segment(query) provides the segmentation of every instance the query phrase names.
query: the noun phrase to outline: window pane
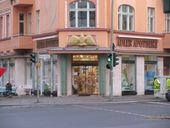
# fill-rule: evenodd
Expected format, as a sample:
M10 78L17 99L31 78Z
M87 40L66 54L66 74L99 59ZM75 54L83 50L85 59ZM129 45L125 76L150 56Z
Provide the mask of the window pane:
M70 15L70 27L75 27L75 12L73 11L71 11L69 15Z
M31 34L32 32L32 14L30 13L28 13L28 33Z
M127 30L127 16L125 15L124 14L122 20L123 26L123 30Z
M24 14L20 14L19 17L20 21L23 21L24 19Z
M78 27L87 27L87 12L85 11L79 11L78 14Z
M0 40L2 37L2 23L3 19L4 18L0 17Z
M133 30L133 16L130 16L129 19L129 30Z
M133 13L133 8L131 7L129 7L129 12L132 13Z
M78 2L78 8L87 8L87 2L85 1L82 1Z
M95 27L95 19L96 15L95 11L90 11L90 27Z
M24 23L20 23L20 35L23 35L24 33Z
M127 6L122 6L122 10L123 12L127 12Z
M170 20L167 20L167 32L170 32Z
M153 26L154 26L153 22L153 18L151 18L150 21L150 32L153 32Z
M118 18L118 29L121 30L121 24L122 26L121 21L121 15L119 13Z
M90 4L90 8L95 8L95 4L91 3Z
M76 3L74 2L75 3L70 4L69 8L71 9L75 9L76 7Z
M136 79L135 72L135 62L129 62L131 61L127 62L129 61L125 62L122 64L122 91L135 91L136 90L135 83Z
M20 30L19 32L22 36L24 33L24 14L19 14L19 30Z

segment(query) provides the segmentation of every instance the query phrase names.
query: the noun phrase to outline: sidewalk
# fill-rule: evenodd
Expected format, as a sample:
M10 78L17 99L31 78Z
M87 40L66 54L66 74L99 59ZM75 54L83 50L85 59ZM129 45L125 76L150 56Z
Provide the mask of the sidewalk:
M152 102L161 101L165 101L165 99L163 99L157 98L152 95L134 96L113 96L112 98L108 97L96 96L78 96L74 95L76 96L54 97L45 97L43 96L39 98L39 102L40 101L38 104L46 105L51 104L84 104L101 103L121 103L138 102ZM0 97L0 106L9 105L32 105L37 104L37 97L35 96L14 96L10 98L6 97Z

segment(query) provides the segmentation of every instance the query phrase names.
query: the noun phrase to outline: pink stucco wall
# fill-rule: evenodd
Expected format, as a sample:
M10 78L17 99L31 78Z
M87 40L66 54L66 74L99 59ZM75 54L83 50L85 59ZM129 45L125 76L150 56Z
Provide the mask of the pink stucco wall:
M62 30L68 28L69 21L68 8L69 4L75 0L35 0L33 5L31 6L24 7L20 6L16 7L11 7L8 1L2 2L0 4L0 11L5 10L5 8L11 8L11 34L13 35L17 35L19 30L18 27L18 14L23 11L26 15L29 12L33 13L32 14L32 31L33 35L36 34L36 13L35 15L36 10L40 10L40 33L38 34L53 32L58 32L59 34L59 46L64 48L67 44L68 36L73 35L77 35L81 33L95 35L96 37L97 44L101 47L109 47L109 38L110 20L110 12L111 0L89 0L96 4L96 28L99 29L105 29L107 30L99 31L98 30L90 31L86 30L85 32L76 30L75 32L65 31ZM135 11L135 32L143 33L147 34L147 24L148 26L147 19L147 8L150 7L154 7L155 9L155 33L161 33L164 31L165 25L165 16L163 12L163 1L161 0L114 0L114 30L118 30L118 7L123 4L129 5L133 7ZM162 48L162 39L159 39L160 48ZM26 21L25 29L25 33L27 33L27 21ZM27 20L27 16L25 19ZM113 40L116 41L116 39ZM3 45L0 46L3 47ZM114 37L115 38L116 34Z

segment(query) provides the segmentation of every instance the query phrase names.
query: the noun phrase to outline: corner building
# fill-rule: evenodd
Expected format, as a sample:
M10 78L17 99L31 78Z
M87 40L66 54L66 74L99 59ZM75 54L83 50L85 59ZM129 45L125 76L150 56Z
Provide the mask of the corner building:
M106 67L107 61L107 55L110 51L111 4L111 0L25 0L0 0L0 67L7 67L7 71L4 76L0 80L3 86L8 79L17 87L17 91L20 95L25 94L25 89L31 89L36 90L39 82L41 95L45 85L48 84L51 91L57 91L59 96L68 95L103 95L108 96L112 91L114 96L129 95L141 95L153 93L152 83L154 76L161 75L170 75L170 56L169 51L170 47L169 43L170 35L170 14L163 11L163 0L114 0L113 27L113 42L115 46L115 52L119 54L119 65L113 68L113 90L110 91L109 83L109 71ZM36 75L36 69L34 65L30 60L30 54L33 52L39 53L40 65L39 75Z

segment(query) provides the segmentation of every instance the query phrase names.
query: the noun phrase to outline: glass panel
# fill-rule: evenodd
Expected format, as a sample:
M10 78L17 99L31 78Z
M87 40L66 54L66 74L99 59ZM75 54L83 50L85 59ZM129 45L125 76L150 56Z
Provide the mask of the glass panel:
M20 35L23 35L24 33L24 23L20 23Z
M127 6L125 5L122 6L122 11L125 12L127 12Z
M96 15L96 12L94 11L90 11L90 27L95 27L96 22L95 24Z
M71 9L75 9L76 7L76 2L72 2L74 3L70 4L69 8Z
M87 8L87 2L85 1L79 1L78 4L78 8Z
M73 94L98 94L99 90L98 81L98 70L97 66L74 66L73 69L73 84L72 88Z
M170 20L167 20L167 32L170 32Z
M135 56L122 56L122 91L134 91L136 90L135 81L136 83L135 70Z
M94 4L90 2L89 1L90 7L91 8L95 8L95 4Z
M30 13L28 13L28 33L31 34L32 32L32 14Z
M152 7L150 10L150 16L153 16L154 14L154 9Z
M135 85L135 64L122 64L122 91L135 91L136 90Z
M145 64L145 90L153 90L153 83L152 85L154 78L154 77L156 74L156 64Z
M19 14L19 31L22 36L24 33L24 14Z
M126 30L127 30L127 16L125 15L124 14L122 18L123 28L121 29Z
M20 14L19 17L20 21L23 21L24 19L24 14Z
M153 24L154 26L153 22L153 18L150 18L150 32L153 32Z
M70 19L70 27L75 27L75 23L76 25L75 20L75 13L76 12L72 11L69 13Z
M79 11L78 14L78 27L87 27L87 12L85 11Z
M129 30L133 30L133 16L129 16Z
M131 7L129 7L129 12L132 13L133 13L133 8Z
M119 13L118 18L118 29L121 30L121 24L122 26L121 21L121 15Z

